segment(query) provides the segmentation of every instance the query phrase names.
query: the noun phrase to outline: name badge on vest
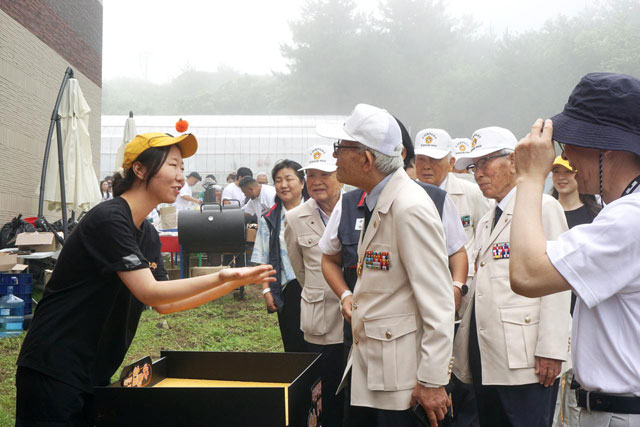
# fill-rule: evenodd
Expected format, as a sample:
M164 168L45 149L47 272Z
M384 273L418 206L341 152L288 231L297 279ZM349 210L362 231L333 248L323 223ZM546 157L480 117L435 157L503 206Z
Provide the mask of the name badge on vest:
M464 215L466 216L461 216L461 220L463 227L467 227L471 225L471 220L469 215Z
M509 242L505 242L503 243L498 243L494 245L493 246L492 250L493 258L496 259L506 259L510 258L510 244Z
M388 271L390 267L389 258L389 252L367 251L365 253L365 267L369 269L374 269L379 270Z
M364 218L357 218L355 224L355 230L358 231L362 230L364 221Z

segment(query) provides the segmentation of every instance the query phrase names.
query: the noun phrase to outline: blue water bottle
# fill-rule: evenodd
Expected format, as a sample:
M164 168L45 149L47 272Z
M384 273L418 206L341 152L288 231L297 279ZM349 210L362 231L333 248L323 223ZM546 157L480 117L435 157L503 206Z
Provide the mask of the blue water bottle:
M24 317L24 301L13 294L14 288L17 284L17 278L13 277L12 280L12 286L7 286L7 295L0 298L0 337L14 336L22 333Z

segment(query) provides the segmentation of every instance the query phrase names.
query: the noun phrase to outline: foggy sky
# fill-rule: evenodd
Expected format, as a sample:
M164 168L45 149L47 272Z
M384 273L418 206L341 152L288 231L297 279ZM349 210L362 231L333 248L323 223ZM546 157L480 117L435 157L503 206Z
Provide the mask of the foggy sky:
M203 71L214 71L220 66L227 66L248 74L267 74L273 71L286 71L286 65L280 54L280 44L291 40L288 22L298 18L302 1L282 0L267 2L260 0L213 1L191 0L104 0L103 67L103 80L119 77L141 78L157 83L164 83L188 69ZM547 20L558 15L573 16L589 6L598 4L598 0L448 0L448 10L453 17L471 14L481 31L492 31L499 34L505 31L516 32L539 28ZM360 0L359 7L365 11L375 10L376 0Z

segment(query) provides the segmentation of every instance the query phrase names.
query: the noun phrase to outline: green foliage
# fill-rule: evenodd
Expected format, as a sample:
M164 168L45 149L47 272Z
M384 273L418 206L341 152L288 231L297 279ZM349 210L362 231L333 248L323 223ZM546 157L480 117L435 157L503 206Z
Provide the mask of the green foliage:
M348 114L356 103L364 102L383 107L399 118L415 132L424 127L446 128L453 136L468 136L477 128L494 125L507 127L522 136L537 117L549 117L561 110L570 92L583 74L596 71L620 72L640 76L640 4L635 0L608 0L571 18L556 16L539 29L515 34L507 31L499 35L478 32L478 25L469 18L456 19L446 14L445 2L433 0L381 0L376 11L369 14L358 12L356 0L307 0L301 10L300 18L290 23L292 42L281 46L281 52L288 65L288 73L265 76L242 75L229 69L210 73L188 70L168 85L157 86L142 82L120 81L104 82L104 114L126 114L131 108L138 114Z

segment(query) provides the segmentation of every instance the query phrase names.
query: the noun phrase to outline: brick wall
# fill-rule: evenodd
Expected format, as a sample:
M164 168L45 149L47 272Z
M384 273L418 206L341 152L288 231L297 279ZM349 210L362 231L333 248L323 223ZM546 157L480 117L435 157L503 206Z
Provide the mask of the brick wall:
M32 217L37 213L38 195L45 143L55 101L67 65L72 67L92 111L89 122L92 145L93 166L99 174L101 97L101 88L91 77L86 75L76 64L70 61L19 22L5 12L3 0L0 0L0 153L0 226L19 213ZM59 214L44 211L47 218L54 220L59 218ZM17 1L12 3L20 4L29 2Z

